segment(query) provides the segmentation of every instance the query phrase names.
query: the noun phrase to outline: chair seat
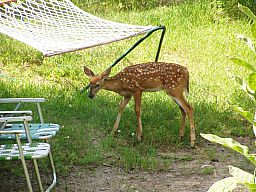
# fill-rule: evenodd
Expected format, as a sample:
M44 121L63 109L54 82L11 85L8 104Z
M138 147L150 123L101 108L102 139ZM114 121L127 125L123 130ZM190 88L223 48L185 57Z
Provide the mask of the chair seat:
M27 143L23 143L22 146L24 157L27 160L35 159L39 159L45 157L49 154L50 149L50 145L47 143L31 143L33 144ZM17 144L6 144L4 145L0 145L0 160L16 160L20 159L20 155Z
M29 126L30 130L37 129L41 129L39 130L46 129L50 129L54 131L58 132L60 128L60 125L51 123L46 123L42 124L36 123L32 123L34 124L29 124ZM9 126L11 126L11 127L7 129L24 129L24 125L22 124L7 124L7 128Z
M57 124L45 123L42 113L40 103L46 100L43 98L0 98L0 104L4 103L8 104L13 102L14 108L12 111L0 111L0 140L16 140L16 144L0 145L0 160L19 160L21 161L29 192L32 192L33 190L29 174L27 169L26 160L32 160L34 167L38 183L39 191L44 191L41 179L37 162L37 159L45 157L49 157L49 162L51 167L52 173L52 182L48 187L46 191L50 191L56 184L56 171L54 166L52 154L50 148L50 146L46 140L54 137L61 127ZM36 105L38 116L40 120L40 123L35 124L31 122L32 120L32 111L24 110L26 111L18 111L21 105L25 103L35 103ZM43 143L35 140L42 140L45 142ZM21 139L26 143L28 144L22 144Z
M29 124L29 128L32 141L33 140L45 140L50 139L55 136L58 131L59 133L60 126L57 124L46 123L44 124ZM3 129L6 130L20 130L24 131L20 134L20 139L23 140L27 140L27 138L23 124L7 124L7 128ZM0 135L0 140L6 140L15 139L15 135L11 134L6 134L4 135Z

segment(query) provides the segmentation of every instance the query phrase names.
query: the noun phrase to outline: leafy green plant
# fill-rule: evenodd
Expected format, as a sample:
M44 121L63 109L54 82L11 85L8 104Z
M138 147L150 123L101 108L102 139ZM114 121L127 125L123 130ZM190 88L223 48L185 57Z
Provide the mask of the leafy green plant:
M235 64L240 66L250 71L250 73L246 80L237 76L234 78L238 83L241 87L244 92L252 99L253 103L253 112L247 111L238 106L233 106L234 110L239 113L251 123L253 128L254 134L256 137L256 70L255 66L241 59L233 57L235 58L230 58ZM240 169L236 167L230 166L229 169L230 177L218 181L213 185L212 185L208 192L221 191L225 192L227 191L231 191L236 188L238 184L242 184L246 186L251 192L256 190L255 170L253 175ZM248 147L237 142L231 138L222 138L215 135L209 134L201 134L202 137L208 140L213 142L218 143L235 151L241 154L245 157L254 165L256 171L256 158L255 154L251 154ZM250 9L244 6L240 5L237 7L244 13L251 18L254 22L251 27L251 31L254 39L256 39L256 17ZM253 40L250 39L243 36L238 37L247 44L254 54L256 54L255 46Z
M240 4L247 7L255 14L256 12L256 4L255 0L228 0L230 1L224 0L219 0L217 1L222 3L222 7L223 11L227 14L232 18L240 18L238 17L243 16L239 9L238 10L237 4ZM218 0L213 1L214 2Z

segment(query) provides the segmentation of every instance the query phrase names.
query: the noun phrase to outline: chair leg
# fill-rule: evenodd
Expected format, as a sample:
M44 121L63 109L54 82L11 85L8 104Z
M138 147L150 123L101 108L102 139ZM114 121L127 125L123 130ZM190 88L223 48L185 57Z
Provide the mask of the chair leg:
M40 175L38 167L37 160L35 159L33 159L33 162L36 175L38 183L39 188L41 192L43 192L43 189ZM28 124L28 122L24 120L24 127L28 140L29 143L32 144L32 140L30 134Z
M27 168L25 160L22 149L21 142L19 138L19 137L18 133L16 136L16 140L18 145L20 156L20 160L21 160L24 172L27 184L27 185L29 192L33 192L33 191L30 179Z
M52 188L56 185L57 181L56 172L55 167L53 161L53 159L52 154L50 149L48 156L49 156L49 159L51 166L53 176L53 180L51 184L47 190L45 191L47 192L51 191ZM45 142L48 143L47 139Z
M42 185L41 179L38 167L37 160L35 159L33 159L33 162L35 170L38 183L39 188L41 192L43 192L44 191Z
M29 190L29 192L33 192L32 186L31 183L28 172L24 157L22 158L21 156L21 160L24 172L27 184L27 186Z

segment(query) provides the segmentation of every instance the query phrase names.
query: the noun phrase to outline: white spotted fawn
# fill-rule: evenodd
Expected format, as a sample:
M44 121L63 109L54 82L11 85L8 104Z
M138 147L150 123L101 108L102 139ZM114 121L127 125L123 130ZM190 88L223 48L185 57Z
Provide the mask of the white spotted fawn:
M141 107L141 101L142 93L145 91L151 92L163 90L177 103L180 108L182 116L181 119L181 123L179 131L179 137L181 140L184 136L185 122L186 116L187 114L189 119L190 125L190 138L191 146L193 147L196 140L193 113L193 109L191 105L185 100L183 93L184 91L189 92L189 74L187 68L183 66L177 64L160 62L152 62L150 63L146 63L129 66L125 68L120 72L112 77L108 77L112 69L108 69L99 75L95 75L88 67L84 67L84 71L86 75L90 78L90 82L86 88L90 88L89 95L90 99L94 98L100 89L103 89L116 92L117 93L124 97L120 104L117 118L112 131L113 135L117 131L122 114L125 107L131 98L134 97L135 103L135 110L137 117L138 123L138 127L136 133L137 138L140 142L142 138Z

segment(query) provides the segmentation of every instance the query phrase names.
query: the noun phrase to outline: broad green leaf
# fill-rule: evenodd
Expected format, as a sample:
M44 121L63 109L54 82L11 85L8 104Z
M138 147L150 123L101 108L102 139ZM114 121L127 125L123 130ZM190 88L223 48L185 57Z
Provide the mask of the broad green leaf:
M240 107L234 106L232 106L235 111L239 113L249 121L253 126L253 130L255 137L256 135L256 121L255 116L254 114L244 110Z
M232 106L234 110L240 114L247 119L250 123L255 125L256 127L256 122L254 120L254 114L248 111L243 110L241 107L236 106Z
M256 165L256 154L249 154L247 157L247 159L251 161L254 165L255 167ZM254 133L255 135L255 130Z
M232 191L236 188L238 183L239 183L238 180L237 180L233 177L227 177L227 178L220 180L216 182L211 186L207 192L230 192Z
M255 182L255 178L254 175L251 174L247 172L243 171L243 170L233 166L229 166L229 173L239 181L239 182L244 183L252 184L256 186Z
M250 88L245 82L242 78L238 77L233 75L233 79L240 85L242 90L246 93L247 93L250 98L255 102L256 102L255 98L256 94L255 91L251 90Z
M247 92L247 88L246 90L247 85L243 79L239 77L235 76L233 76L235 81L240 85L242 90L246 92Z
M230 166L229 167L229 172L233 177L239 181L239 183L246 185L251 191L255 191L256 190L255 177L255 176L236 167Z
M251 27L251 31L254 38L256 39L256 22L255 20Z
M255 126L256 122L255 124L256 120L256 107L255 109L254 116L254 120L253 129L255 137L256 137L256 124Z
M249 38L245 37L242 35L238 35L237 38L245 42L250 49L255 53L256 50L255 49L253 41Z
M249 149L248 147L237 142L231 138L222 138L212 134L204 134L200 133L201 136L206 139L213 142L220 144L224 146L232 149L243 155L255 165L256 165L256 159L254 155L250 155L249 153Z
M237 58L230 58L230 60L231 60L236 64L240 66L244 67L252 71L256 72L256 70L254 66L247 62L241 59Z
M256 126L255 124L256 120L256 108L255 106L254 113L254 126Z
M253 73L252 72L249 76L249 79L248 80L250 89L254 90L255 93L256 91L256 72Z
M240 4L238 4L238 8L244 13L248 16L255 21L256 21L256 17L253 13L248 7L244 6L243 6Z
M201 134L203 133L199 134L204 138L212 142L218 143L222 145L230 148L246 156L248 156L248 151L249 151L248 147L241 144L237 142L231 138L222 138L212 134Z

